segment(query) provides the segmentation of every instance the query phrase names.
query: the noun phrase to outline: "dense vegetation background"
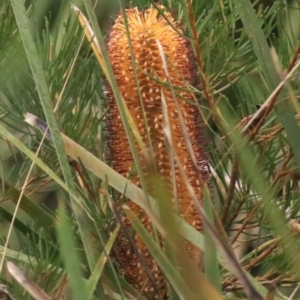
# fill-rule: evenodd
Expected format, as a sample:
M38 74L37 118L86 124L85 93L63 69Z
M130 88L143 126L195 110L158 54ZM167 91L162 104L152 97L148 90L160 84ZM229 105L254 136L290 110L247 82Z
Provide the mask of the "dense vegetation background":
M90 21L98 39L105 38L119 10L137 6L142 9L151 5L151 0L109 1L35 1L1 0L0 5L0 173L1 262L0 266L3 297L18 299L142 299L115 270L115 265L108 256L119 228L112 226L114 217L111 210L114 194L112 190L126 191L138 202L139 188L129 186L110 169L104 167L103 118L105 114L103 88L105 84L103 74L70 4L76 4ZM298 222L300 201L299 179L300 155L298 56L300 52L300 2L287 0L252 2L248 0L192 1L186 0L160 1L179 19L193 48L199 85L192 90L197 96L206 126L208 160L212 168L211 186L205 195L205 211L213 227L207 226L203 235L180 223L178 229L168 233L174 236L181 234L205 251L206 278L199 272L194 279L199 290L190 290L193 285L151 238L143 233L143 228L136 228L146 239L168 281L170 299L214 299L218 296L230 299L300 299L297 295L300 277L300 251ZM45 140L38 130L24 122L24 115L28 112L47 122L53 137L53 141ZM64 147L58 130L83 147L79 149L77 143L71 150ZM69 163L70 151L86 160ZM20 279L21 271L31 282ZM89 153L94 154L97 160L90 158ZM6 265L6 260L15 263Z

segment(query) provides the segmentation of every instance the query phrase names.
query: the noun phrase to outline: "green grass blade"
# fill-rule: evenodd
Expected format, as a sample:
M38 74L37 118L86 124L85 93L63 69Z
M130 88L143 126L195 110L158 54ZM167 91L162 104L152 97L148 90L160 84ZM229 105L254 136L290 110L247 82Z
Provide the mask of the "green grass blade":
M12 259L20 262L23 263L30 265L31 264L33 265L38 262L34 256L30 256L21 252L13 250L14 249L7 248L7 251L6 256L10 259ZM4 247L2 246L0 246L0 253L2 256L5 251Z
M101 275L103 271L105 265L108 259L108 256L112 248L114 242L116 238L119 231L119 226L117 226L113 232L104 248L104 250L100 256L90 277L86 283L86 289L89 296L88 300L89 299L92 299L93 293L99 281Z
M206 230L206 227L204 223L204 232L205 248L204 257L205 273L207 278L214 287L215 287L217 291L221 292L221 288L220 275L218 259L217 254L216 247L210 235L209 231ZM211 203L212 203L210 195L208 190L205 187L204 196L204 209L210 222L213 224L213 217Z
M53 215L50 214L44 209L40 206L36 204L28 198L27 197L23 195L21 200L20 207L23 211L27 213L39 226L44 228L48 230L51 228L54 228L54 219ZM1 180L2 182L2 186L5 185L3 189L5 191L3 195L3 198L8 198L15 204L17 203L20 195L20 191L8 183Z
M89 299L88 296L83 279L83 274L80 266L81 264L79 256L76 250L76 246L73 236L74 238L73 228L70 221L67 216L64 207L59 207L59 213L58 220L56 226L61 249L61 253L66 270L68 275L68 279L72 295L72 299L76 300Z

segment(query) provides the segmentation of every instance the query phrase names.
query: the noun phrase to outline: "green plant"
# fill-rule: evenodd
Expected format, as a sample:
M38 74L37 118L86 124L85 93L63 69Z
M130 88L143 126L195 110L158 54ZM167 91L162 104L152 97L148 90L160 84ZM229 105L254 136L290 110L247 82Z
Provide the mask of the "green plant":
M1 203L0 212L3 223L3 242L0 248L5 259L14 262L30 280L30 288L24 287L37 299L119 299L143 297L128 284L118 272L110 254L120 229L115 221L114 201L120 201L123 196L142 206L150 215L154 226L164 237L166 245L163 251L155 238L151 237L129 208L124 206L124 213L132 222L165 275L170 299L215 299L220 296L230 299L260 299L268 297L297 299L296 291L299 280L299 247L297 222L299 207L299 189L298 184L300 160L298 95L299 2L276 1L269 7L257 3L254 7L249 0L199 1L161 1L181 23L185 37L191 44L195 58L195 71L198 83L187 87L199 102L199 107L207 128L207 155L212 168L210 192L205 192L205 202L202 220L208 219L203 235L174 215L163 205L163 201L165 192L163 185L153 196L132 184L105 164L104 118L106 114L104 88L107 77L118 102L122 102L105 48L104 28L99 28L91 1L83 0L80 9L84 11L99 43L101 68L87 41L76 15L67 2L41 22L44 16L35 1L27 1L26 6L18 0L3 0L0 6L0 42L0 67ZM181 235L204 251L204 264L207 270L206 275L194 270L188 263L178 271L183 262L176 259L176 247L180 247ZM27 111L48 123L52 138L51 142L32 126L27 125L23 120ZM29 299L27 292L7 275L1 262L2 282L7 285L10 293L16 299ZM128 136L134 134L135 124L128 117L126 109L119 105ZM238 264L232 254L232 248L251 243L251 252L241 252ZM152 1L134 0L127 5L141 10L156 4ZM275 296L265 288L274 283L279 287ZM14 275L21 272L9 263L8 268ZM6 235L10 223L13 235ZM146 194L152 209L143 200ZM120 9L124 12L124 3L120 1ZM133 156L138 160L138 154L133 152ZM193 198L193 189L188 190Z

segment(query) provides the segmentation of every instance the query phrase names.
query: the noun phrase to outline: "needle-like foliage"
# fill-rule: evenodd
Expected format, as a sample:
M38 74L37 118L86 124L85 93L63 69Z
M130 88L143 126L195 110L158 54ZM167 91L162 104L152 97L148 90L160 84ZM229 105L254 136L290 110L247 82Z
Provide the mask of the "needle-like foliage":
M173 299L300 299L297 293L300 280L299 232L300 179L300 110L299 101L300 5L298 0L251 1L247 0L194 1L190 0L142 0L101 2L94 7L90 0L76 1L62 1L54 10L50 1L35 1L1 0L0 5L0 167L1 277L0 296L10 299L147 299L147 294L128 283L112 253L127 220L133 226L127 228L128 235L135 231L162 273L166 297ZM184 80L176 86L168 78L163 82L156 78L155 84L163 86L161 96L164 118L164 143L169 146L165 152L170 161L170 169L181 174L185 192L192 203L198 196L180 160L177 147L172 147L171 130L168 124L168 101L185 101L195 106L205 125L205 139L201 137L211 169L209 183L202 191L204 206L196 206L205 232L199 232L171 210L171 197L176 198L176 175L172 174L172 197L167 183L154 176L149 190L149 176L144 174L143 159L152 136L149 131L146 139L139 131L140 125L127 107L126 89L115 76L107 41L117 15L125 16L126 8L136 8L140 11L154 7L162 16L161 6L178 21L177 33L189 43L193 57L192 72L195 76L193 84ZM113 121L107 126L109 111L107 93L109 84L110 101L116 101L115 112L122 127L123 139L119 146L130 149L138 186L128 180L110 167L107 143ZM186 241L196 249L204 250L203 265L207 270L195 269L181 247ZM156 44L161 61L162 75L172 67L164 62L168 58L158 40ZM151 231L137 216L132 207L141 207L151 222ZM51 140L36 128L45 126L49 126ZM133 88L140 73L138 69L131 78ZM178 124L185 132L184 114ZM184 138L188 146L191 142L187 133ZM141 122L149 122L141 112ZM32 115L39 117L32 124ZM193 157L193 146L190 150L189 157Z

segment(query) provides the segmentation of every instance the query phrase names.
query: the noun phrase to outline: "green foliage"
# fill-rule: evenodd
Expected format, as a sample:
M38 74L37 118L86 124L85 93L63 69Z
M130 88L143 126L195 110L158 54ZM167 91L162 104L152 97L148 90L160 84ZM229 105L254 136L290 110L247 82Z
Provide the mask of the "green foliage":
M159 242L148 233L129 208L124 209L162 270L169 284L170 299L193 299L196 292L199 300L218 296L221 282L224 299L256 299L246 292L256 290L265 298L270 281L278 286L277 299L284 299L283 291L288 298L299 283L299 230L296 222L299 217L299 164L300 166L298 84L299 21L300 7L298 1L274 1L269 8L259 1L254 4L247 0L193 1L192 8L195 24L190 17L189 0L160 1L179 19L197 59L194 65L198 86L191 88L199 100L199 106L206 125L208 160L212 167L210 193L205 199L214 199L214 205L205 204L205 212L219 233L219 240L213 239L211 229L206 229L204 237L190 226L168 211L167 205L161 204L166 197L162 186L155 196L160 205L144 191L129 183L104 164L105 160L103 93L106 80L69 2L65 1L50 13L46 2L42 5L32 0L26 2L26 7L18 0L1 0L0 6L0 180L1 251L6 260L13 260L31 281L53 299L125 299L140 296L125 280L109 256L119 229L112 209L114 201L120 200L120 192L147 210L141 199L146 194L152 207L153 225L165 234L166 252L161 249ZM101 47L105 47L105 38L112 20L103 18L104 14L115 18L119 5L125 7L121 1L94 10L89 0L77 3L90 21ZM186 263L184 255L176 261L182 235L204 251L211 249L210 255L204 256L206 266L211 267L206 277ZM23 121L27 111L47 122L54 141L43 140L42 134ZM32 299L23 288L8 276L1 263L1 280L15 299ZM74 158L80 158L77 163L69 163L66 153L70 156L59 131L77 142L72 146ZM119 98L120 109L136 161L139 155L134 150L132 132ZM238 274L234 260L229 259L232 248L237 252L240 266L245 267L246 281ZM153 4L151 0L130 0L127 6L142 9ZM107 58L105 62L116 96L118 92ZM244 127L262 104L261 112L248 129ZM293 72L277 93L273 93L290 71ZM98 27L95 11L101 14ZM281 289L284 284L290 286L290 291ZM8 228L11 223L12 234L8 236ZM248 252L240 250L245 247L251 248ZM262 125L255 133L256 124ZM289 299L300 299L296 294Z

